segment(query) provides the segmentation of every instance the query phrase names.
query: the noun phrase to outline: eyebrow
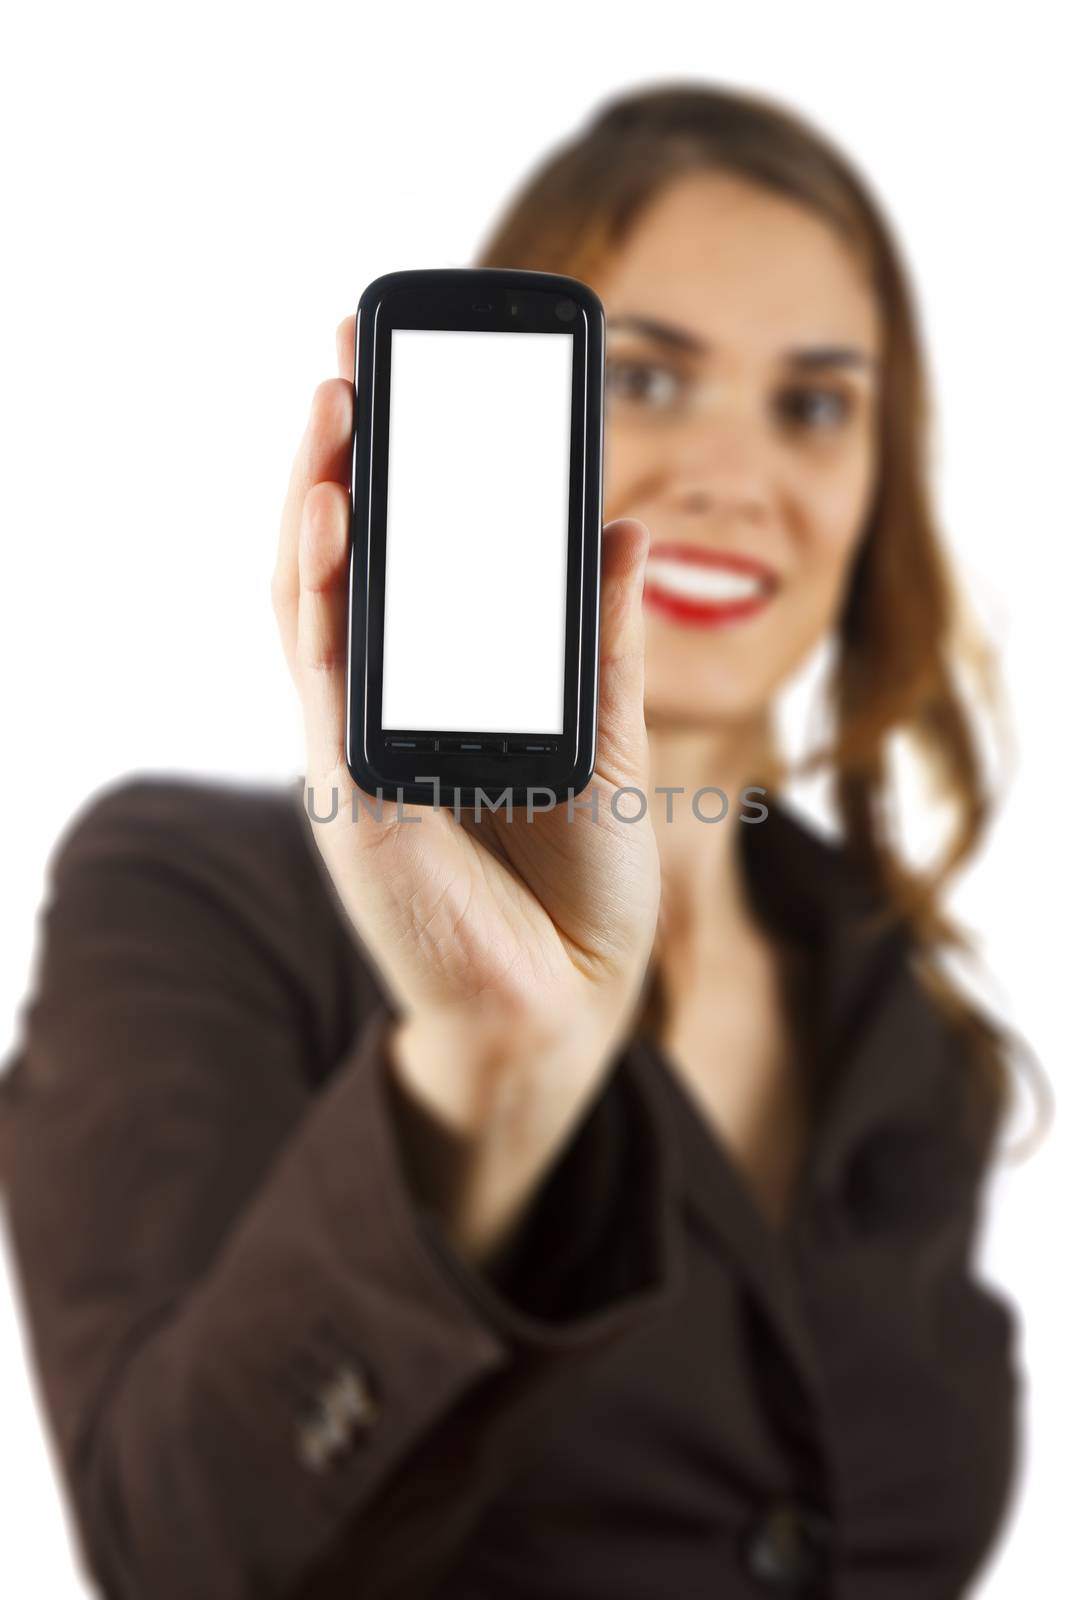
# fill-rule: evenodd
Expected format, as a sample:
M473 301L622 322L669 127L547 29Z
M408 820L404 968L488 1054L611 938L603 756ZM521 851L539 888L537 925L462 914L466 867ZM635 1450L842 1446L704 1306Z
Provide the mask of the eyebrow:
M697 355L711 354L711 346L692 333L678 326L635 314L607 320L607 329L613 333L633 333L674 349ZM843 367L874 368L877 363L872 356L857 347L845 345L814 345L787 350L784 358L789 364L807 370Z

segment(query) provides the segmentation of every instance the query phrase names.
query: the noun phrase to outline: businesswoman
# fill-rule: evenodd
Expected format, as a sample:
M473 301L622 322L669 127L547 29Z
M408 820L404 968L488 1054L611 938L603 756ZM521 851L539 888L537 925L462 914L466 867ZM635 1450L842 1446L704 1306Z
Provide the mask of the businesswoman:
M5 1090L5 1184L36 1361L88 1568L115 1600L284 1596L722 1600L765 1593L940 1600L966 1592L1000 1524L1011 1486L1018 1386L1011 1314L971 1268L983 1181L1004 1107L1007 1045L945 974L944 881L979 839L988 805L961 676L961 618L929 502L926 393L916 316L895 239L850 163L794 114L751 96L683 82L627 94L604 107L514 195L476 263L572 272L597 288L609 319L600 740L586 806L533 816L351 813L342 737L353 318L338 327L338 373L317 388L284 505L271 597L306 726L306 772L280 792L144 775L96 796L56 851L37 990ZM833 838L805 826L786 802L774 707L785 682L822 647L830 683L820 753L838 818ZM901 741L929 767L952 821L941 860L922 874L906 866L894 828L892 752ZM503 521L500 559L522 572Z

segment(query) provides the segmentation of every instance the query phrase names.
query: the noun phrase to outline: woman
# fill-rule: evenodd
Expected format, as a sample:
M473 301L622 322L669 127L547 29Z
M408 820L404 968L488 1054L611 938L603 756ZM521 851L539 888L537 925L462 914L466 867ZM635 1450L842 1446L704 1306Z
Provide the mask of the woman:
M956 680L957 616L928 504L920 345L904 273L886 223L844 158L794 116L752 97L684 84L632 94L609 105L522 190L476 263L570 271L601 293L609 328L598 805L505 820L426 812L417 828L327 805L330 787L349 797L342 736L348 466L353 426L353 318L338 329L339 375L318 388L284 508L272 599L306 723L306 778L280 794L148 777L98 796L56 853L37 993L7 1085L7 1196L38 1368L90 1568L107 1596L554 1596L649 1600L787 1594L928 1600L964 1593L999 1525L1012 1479L1016 1379L1010 1315L970 1271L978 1198L1004 1100L1002 1041L941 973L943 876L974 847L986 809L972 731ZM783 805L772 715L782 685L822 643L834 647L829 750L841 839L822 840ZM903 735L927 758L956 811L941 873L908 873L891 829L890 742ZM642 816L608 803L623 786L649 797Z

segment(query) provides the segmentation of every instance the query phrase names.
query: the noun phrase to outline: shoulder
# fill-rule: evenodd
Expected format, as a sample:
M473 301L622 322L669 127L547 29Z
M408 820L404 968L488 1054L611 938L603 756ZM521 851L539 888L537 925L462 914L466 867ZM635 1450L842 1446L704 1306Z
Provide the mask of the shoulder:
M158 773L137 773L120 778L90 794L68 819L53 848L48 869L53 880L64 880L81 871L127 865L170 874L172 879L229 889L259 901L262 909L285 910L320 887L312 858L312 842L303 823L303 782L256 784L227 779Z
M142 949L238 978L254 965L258 976L284 977L318 993L329 975L343 980L346 960L356 957L310 833L304 808L302 780L260 785L223 778L146 772L127 775L93 792L68 819L49 856L46 930L54 939L69 933L99 943L105 939L140 940Z
M246 784L226 779L162 773L136 773L119 778L91 793L72 814L61 832L52 859L58 869L122 842L137 848L186 845L207 856L214 852L255 863L265 850L291 849L296 839L295 786Z

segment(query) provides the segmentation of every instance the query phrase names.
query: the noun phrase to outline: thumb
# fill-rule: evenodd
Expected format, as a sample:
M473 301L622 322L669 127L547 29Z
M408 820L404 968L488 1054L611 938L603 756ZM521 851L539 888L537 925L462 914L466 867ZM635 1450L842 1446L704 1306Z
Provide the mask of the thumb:
M648 752L644 716L645 634L642 595L650 534L645 523L633 518L620 518L605 525L602 539L600 660L597 757L596 770L615 785L647 786Z

